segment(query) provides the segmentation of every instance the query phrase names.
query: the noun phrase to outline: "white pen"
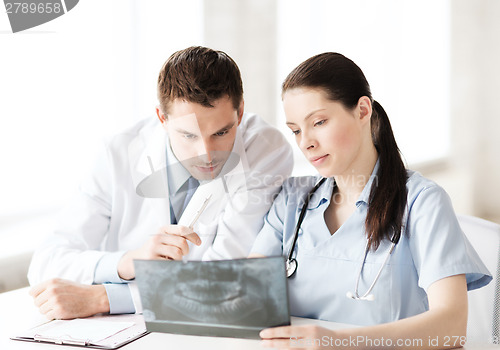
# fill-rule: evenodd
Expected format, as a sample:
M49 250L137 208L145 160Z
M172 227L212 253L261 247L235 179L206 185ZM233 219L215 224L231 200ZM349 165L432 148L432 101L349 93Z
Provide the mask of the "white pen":
M210 199L211 199L212 194L210 194L205 200L203 204L196 214L189 227L190 228L192 229L194 225L201 215L206 208Z

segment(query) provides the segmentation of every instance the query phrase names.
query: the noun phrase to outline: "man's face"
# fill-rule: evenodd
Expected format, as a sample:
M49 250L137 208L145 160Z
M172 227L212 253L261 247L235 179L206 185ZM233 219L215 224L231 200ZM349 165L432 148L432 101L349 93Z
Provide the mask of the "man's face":
M234 109L231 99L224 97L213 102L214 107L205 107L199 104L182 100L173 100L166 115L157 110L161 122L168 133L172 150L176 157L195 179L202 180L209 180L218 176L232 150L236 135L237 127L241 121L243 110L243 102L238 110Z

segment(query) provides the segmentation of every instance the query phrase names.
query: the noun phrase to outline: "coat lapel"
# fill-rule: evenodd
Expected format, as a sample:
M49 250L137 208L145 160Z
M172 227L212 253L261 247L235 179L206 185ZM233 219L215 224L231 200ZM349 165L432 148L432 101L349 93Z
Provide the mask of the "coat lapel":
M135 187L137 195L144 198L144 210L151 214L147 216L157 218L157 222L163 225L170 223L170 210L168 180L166 168L167 164L166 153L166 148L168 144L168 139L167 134L160 124L147 132L141 133L130 143L128 151L131 172L133 183Z

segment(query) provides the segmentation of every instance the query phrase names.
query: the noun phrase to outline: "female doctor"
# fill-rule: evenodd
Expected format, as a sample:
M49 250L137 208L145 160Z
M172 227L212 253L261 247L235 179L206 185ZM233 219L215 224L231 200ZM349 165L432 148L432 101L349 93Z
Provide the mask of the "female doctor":
M289 74L281 87L287 125L291 130L299 147L321 176L292 178L286 182L266 218L265 224L253 246L250 257L286 255L291 315L363 326L359 328L330 330L317 326L291 326L266 329L260 333L266 345L274 347L315 347L328 346L350 348L388 347L429 349L459 347L465 342L467 318L467 290L483 287L491 280L490 274L461 231L448 196L441 187L417 173L405 168L387 116L381 105L372 98L368 82L359 67L349 59L338 53L324 53L306 60Z

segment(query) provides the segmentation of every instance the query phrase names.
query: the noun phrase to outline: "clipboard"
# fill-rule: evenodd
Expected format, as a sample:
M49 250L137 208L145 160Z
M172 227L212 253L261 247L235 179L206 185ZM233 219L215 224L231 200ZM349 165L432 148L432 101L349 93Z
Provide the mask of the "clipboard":
M9 339L22 341L77 346L99 349L116 349L133 341L147 334L145 323L142 315L134 314L128 314L126 315L116 315L96 316L84 319L64 320L54 320L24 331L17 336L12 337ZM74 337L64 332L71 333L71 328L82 325L82 322L86 323L90 331L94 327L98 327L107 324L110 334L107 336L101 332L101 336L93 337L89 335Z

